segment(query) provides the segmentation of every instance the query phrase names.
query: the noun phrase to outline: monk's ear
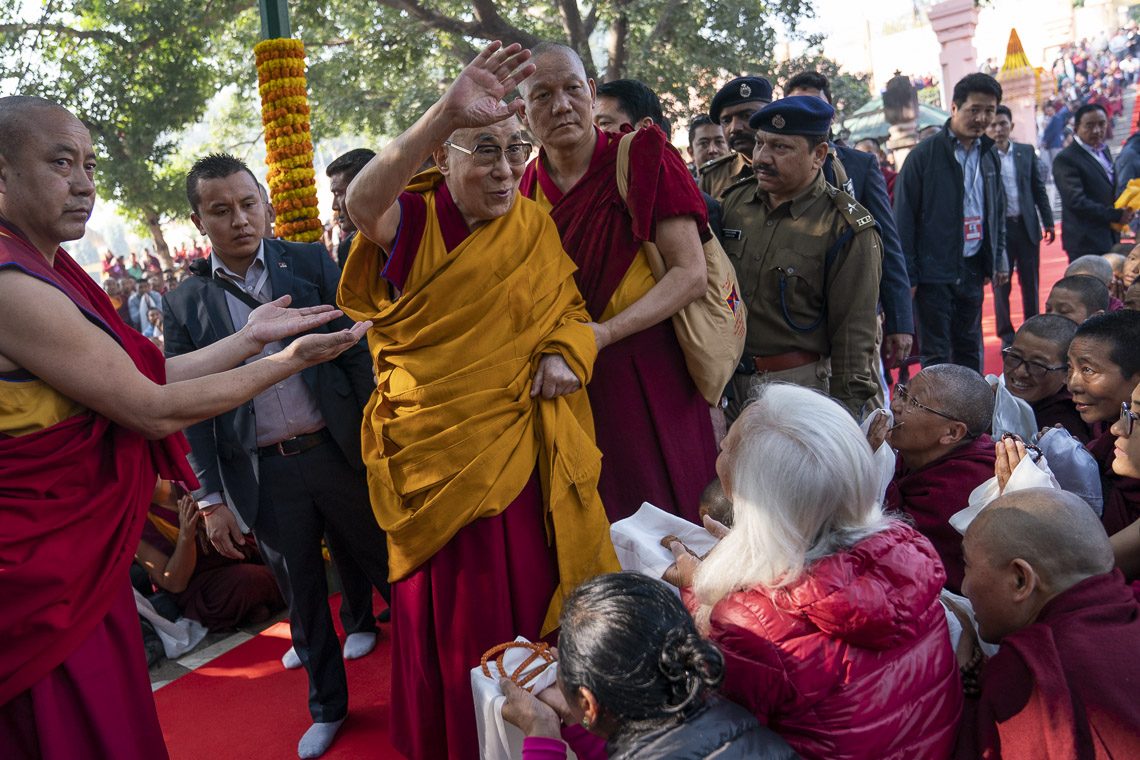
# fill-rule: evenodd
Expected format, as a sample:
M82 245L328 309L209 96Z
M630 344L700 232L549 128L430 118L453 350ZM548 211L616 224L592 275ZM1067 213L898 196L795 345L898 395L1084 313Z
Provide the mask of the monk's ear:
M446 146L440 145L433 153L433 159L437 167L444 176L449 175L449 164L450 152Z
M597 723L601 715L601 707L597 699L590 689L582 685L578 690L577 699L579 708L583 714L585 721L591 726Z
M1030 563L1020 558L1016 558L1010 562L1009 568L1010 576L1009 581L1011 585L1011 601L1017 603L1025 601L1041 588L1040 577Z
M590 91L591 97L591 102L592 106L596 106L596 89L597 89L595 81L591 78L588 78L588 86Z
M635 124L635 129L639 129L648 127L652 126L654 122L652 118L647 116L640 119L636 125Z
M957 421L949 421L946 430L939 439L939 444L948 445L959 443L967 437L969 432L967 427L964 423Z

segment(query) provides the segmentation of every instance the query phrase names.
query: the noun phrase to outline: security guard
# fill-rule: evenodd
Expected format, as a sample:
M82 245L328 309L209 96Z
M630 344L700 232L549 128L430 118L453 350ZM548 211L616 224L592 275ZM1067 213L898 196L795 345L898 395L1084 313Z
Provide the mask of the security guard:
M770 81L761 77L740 77L732 80L718 91L710 104L710 117L716 123L721 124L731 152L727 155L708 162L699 168L701 190L718 200L725 189L737 182L751 176L751 159L755 138L755 130L750 127L749 119L772 101L773 90Z
M747 335L744 359L733 381L734 398L728 414L733 419L757 382L781 380L827 392L860 419L879 386L873 373L882 249L874 218L848 194L827 183L820 168L828 154L827 136L834 110L827 102L810 96L794 96L773 102L749 120L757 131L752 166L756 175L732 185L724 194L724 246L737 271L747 315Z

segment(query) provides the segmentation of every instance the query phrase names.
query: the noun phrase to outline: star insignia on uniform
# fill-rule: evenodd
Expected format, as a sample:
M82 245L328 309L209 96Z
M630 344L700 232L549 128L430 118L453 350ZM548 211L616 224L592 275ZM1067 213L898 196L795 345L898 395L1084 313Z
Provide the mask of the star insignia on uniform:
M856 204L854 203L848 203L847 206L847 210L849 214L853 213L856 209Z
M287 263L283 262L278 262L279 269L280 268L288 268L288 267Z
M773 117L771 123L775 128L780 129L784 128L786 123L784 117L778 114Z

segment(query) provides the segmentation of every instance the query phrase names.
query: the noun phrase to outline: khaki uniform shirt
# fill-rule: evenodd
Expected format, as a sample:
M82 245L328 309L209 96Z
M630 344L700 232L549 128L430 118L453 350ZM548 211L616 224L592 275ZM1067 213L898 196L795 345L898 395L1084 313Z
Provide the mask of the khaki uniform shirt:
M873 217L850 196L827 183L820 171L812 184L796 198L772 210L754 178L736 184L723 195L724 248L736 269L747 313L746 364L755 356L774 356L795 351L811 351L831 359L830 393L858 418L865 402L878 392L874 358L877 327L877 308L882 256L881 243ZM837 252L824 284L825 254L847 229L855 230L852 239ZM817 328L801 331L790 325L781 305L780 280L785 282L783 299L792 323L804 329L826 314Z
M728 155L711 160L699 168L699 185L700 189L715 199L720 199L721 194L728 188L737 182L752 176L751 162L748 158L731 150Z

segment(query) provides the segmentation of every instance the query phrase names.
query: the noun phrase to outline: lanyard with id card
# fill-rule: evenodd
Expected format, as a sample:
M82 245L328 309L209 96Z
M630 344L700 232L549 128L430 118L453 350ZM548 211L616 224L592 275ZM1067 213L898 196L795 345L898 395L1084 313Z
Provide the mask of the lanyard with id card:
M983 236L982 216L968 216L964 218L964 238L966 242L981 241Z

